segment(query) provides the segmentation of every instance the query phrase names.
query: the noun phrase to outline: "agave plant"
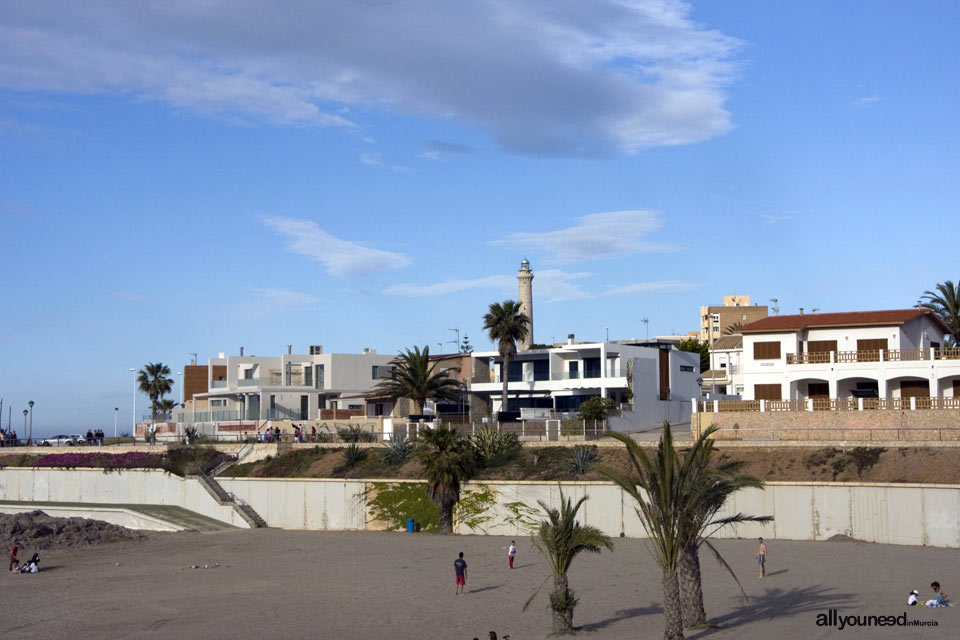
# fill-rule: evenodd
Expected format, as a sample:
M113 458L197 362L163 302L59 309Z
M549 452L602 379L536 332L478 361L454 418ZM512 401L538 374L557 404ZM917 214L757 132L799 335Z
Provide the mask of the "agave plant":
M354 466L364 461L367 453L366 450L361 448L356 442L350 444L343 450L342 454L347 466Z
M387 449L383 455L383 459L390 464L403 464L414 450L414 444L404 436L400 435L394 435L390 441Z
M589 470L590 466L597 457L597 446L580 445L574 448L572 459L569 466L571 472L580 475L586 474Z
M477 455L486 465L491 466L509 461L518 454L522 447L516 434L498 431L488 426L484 426L477 430L472 438L472 445Z

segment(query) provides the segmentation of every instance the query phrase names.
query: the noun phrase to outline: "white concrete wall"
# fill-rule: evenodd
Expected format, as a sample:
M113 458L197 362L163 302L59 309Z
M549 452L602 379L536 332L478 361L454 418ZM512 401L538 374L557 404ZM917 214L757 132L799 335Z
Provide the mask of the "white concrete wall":
M184 479L158 470L128 470L106 473L101 469L4 468L0 472L0 499L23 502L79 502L113 504L150 504L178 506L243 529L250 527L230 505L220 505L206 491L195 478Z
M16 505L0 504L0 513L12 514L32 512L38 510L52 517L66 518L77 517L102 521L130 529L158 531L181 531L185 528L148 515L127 509L119 508L90 507L86 508L78 507L20 504Z
M367 515L363 496L366 485L364 480L287 479L218 478L219 483L227 490L249 504L270 526L289 529L330 530L364 530L367 525Z

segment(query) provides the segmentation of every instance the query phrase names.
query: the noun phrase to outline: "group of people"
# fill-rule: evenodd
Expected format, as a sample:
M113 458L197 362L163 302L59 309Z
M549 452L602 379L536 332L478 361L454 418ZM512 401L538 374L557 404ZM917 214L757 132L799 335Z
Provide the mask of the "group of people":
M101 446L105 437L103 430L98 428L95 432L89 428L85 436L86 444L91 445L95 444Z
M244 432L243 438L246 443L251 441L268 443L277 442L282 442L284 436L279 427L268 427L262 432L257 431L253 440L248 432ZM294 425L293 438L293 443L318 442L316 426L312 426L308 435L306 428L298 425Z
M0 430L0 447L7 447L20 446L16 431L6 430Z
M11 550L10 555L9 571L12 573L39 573L40 556L38 552L34 553L30 560L25 562L21 565L18 560L17 556L19 549L19 543L15 542Z
M951 606L952 604L948 598L948 594L943 590L938 581L933 581L930 586L936 596L926 601L922 606L933 607L938 607ZM919 593L918 589L913 589L908 596L907 606L917 606L921 604L918 599Z

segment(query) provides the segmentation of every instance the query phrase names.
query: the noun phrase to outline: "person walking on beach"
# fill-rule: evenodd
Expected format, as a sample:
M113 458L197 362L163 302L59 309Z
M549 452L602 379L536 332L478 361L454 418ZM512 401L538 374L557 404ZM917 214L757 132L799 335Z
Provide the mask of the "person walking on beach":
M514 561L517 549L514 541L512 540L508 549L508 554L509 568L514 570Z
M462 594L465 586L465 582L467 575L467 562L463 559L464 553L460 552L457 560L455 560L454 565L456 577L456 589L455 594L458 595Z
M18 562L17 555L19 548L19 544L15 542L11 550L10 554L10 558L9 571L14 573L18 567Z
M759 543L757 559L760 567L760 578L765 578L765 562L767 551L765 544L762 537L759 538Z

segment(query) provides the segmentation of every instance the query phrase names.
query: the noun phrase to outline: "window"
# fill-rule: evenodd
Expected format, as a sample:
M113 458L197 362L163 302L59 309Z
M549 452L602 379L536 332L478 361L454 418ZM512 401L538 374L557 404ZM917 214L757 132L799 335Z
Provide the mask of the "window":
M545 359L533 360L533 375L534 381L544 381L549 380L549 361Z
M694 371L694 367L689 365L681 365L680 367L680 371L683 372L692 372Z
M372 379L378 379L379 377L379 366L373 364L372 369Z
M317 389L324 389L324 365L320 364L315 366L315 370L316 376L315 375Z
M780 359L781 355L781 347L780 342L772 341L774 342L754 342L754 352L753 356L755 360L776 359Z
M210 406L213 407L225 407L226 405L226 400L224 399L214 399L210 400Z
M600 357L594 358L583 358L584 370L584 378L600 378L601 374Z
M569 366L569 379L579 379L579 361L570 361Z
M518 382L523 380L523 362L515 360L509 363L508 378L508 382Z
M781 400L781 384L756 384L754 387L754 400Z

